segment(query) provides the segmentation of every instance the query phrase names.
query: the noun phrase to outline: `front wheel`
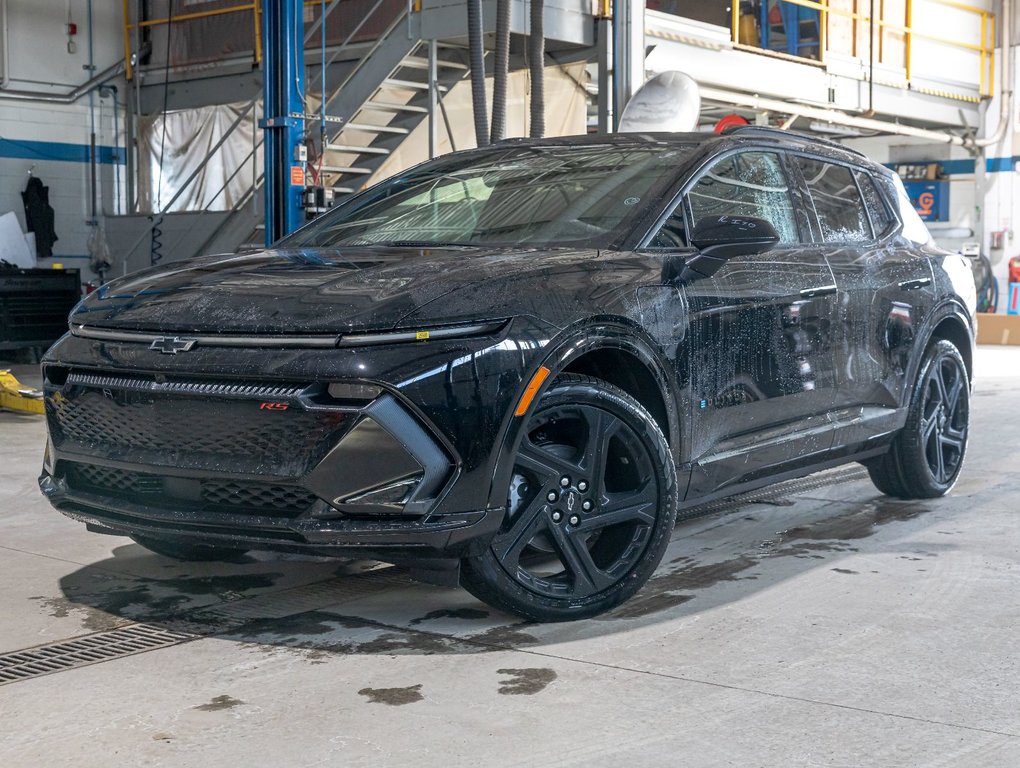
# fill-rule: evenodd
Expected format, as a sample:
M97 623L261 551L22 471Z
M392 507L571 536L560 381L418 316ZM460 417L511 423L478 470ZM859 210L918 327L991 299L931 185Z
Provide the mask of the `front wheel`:
M935 498L946 494L955 484L962 468L968 442L970 385L966 367L957 347L947 340L938 340L927 349L912 394L906 423L894 440L888 453L865 463L875 487L885 494L904 499Z
M484 554L462 562L462 584L476 597L500 609L537 621L560 621L591 617L610 609L632 596L651 576L663 556L676 519L678 498L675 466L666 438L650 414L625 392L601 380L578 375L560 375L529 417L521 442L514 456L505 521Z

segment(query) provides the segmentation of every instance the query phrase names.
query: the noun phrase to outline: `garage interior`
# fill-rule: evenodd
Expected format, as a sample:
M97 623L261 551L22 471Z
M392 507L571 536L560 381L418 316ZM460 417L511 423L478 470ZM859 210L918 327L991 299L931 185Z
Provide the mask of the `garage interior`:
M507 0L123 0L0 0L0 585L0 766L201 765L605 765L1020 766L1020 670L1014 650L1020 619L1020 526L1015 498L1020 444L1020 123L1014 90L1020 9L1010 0ZM562 625L529 622L495 611L460 589L423 583L401 566L256 551L233 563L182 563L149 552L125 537L97 536L53 510L37 486L46 438L38 360L67 329L67 314L81 297L140 269L209 254L260 249L368 187L431 158L506 138L615 133L645 83L676 73L686 76L676 113L700 133L746 124L792 130L839 142L896 171L937 246L969 257L979 293L970 444L960 482L946 498L906 502L879 494L860 465L845 466L685 510L658 571L636 597L602 617Z

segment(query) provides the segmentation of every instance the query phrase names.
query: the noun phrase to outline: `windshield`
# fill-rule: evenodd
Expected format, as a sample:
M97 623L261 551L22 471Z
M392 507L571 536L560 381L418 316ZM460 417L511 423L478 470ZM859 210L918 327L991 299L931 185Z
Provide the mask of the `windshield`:
M484 152L444 157L385 181L299 231L282 243L287 246L428 245L532 246L578 245L605 246L671 183L692 146L535 145L492 148Z

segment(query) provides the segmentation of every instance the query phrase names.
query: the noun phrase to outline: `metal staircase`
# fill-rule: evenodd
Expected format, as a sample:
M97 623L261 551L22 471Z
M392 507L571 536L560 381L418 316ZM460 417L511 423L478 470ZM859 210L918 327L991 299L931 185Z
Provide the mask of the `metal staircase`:
M419 13L409 13L406 5L394 13L393 4L378 0L366 17L386 18L385 28L373 41L351 41L360 25L334 50L331 60L316 78L339 70L342 74L339 84L327 83L325 104L326 143L319 159L310 166L318 172L318 183L333 189L335 204L366 187L389 157L419 125L433 116L433 143L440 124L450 128L443 112L442 98L458 82L469 76L467 46L440 41L421 40ZM230 210L216 216L219 220L193 240L202 244L193 252L182 252L183 243L167 252L174 259L212 251L261 249L264 245L261 199L263 178L260 173L251 187L241 196ZM151 238L150 227L141 228L121 257L137 269ZM200 170L215 157L219 148L237 128L236 122L199 166ZM314 137L319 127L311 114L306 123L309 134ZM241 164L249 163L261 139ZM162 221L163 210L153 215L153 220ZM184 188L198 175L196 170Z
M434 46L435 66L430 62L430 44L422 41L408 41L404 29L399 28L391 33L407 45L407 51L389 71L380 72L374 56L379 55L378 49L367 57L336 92L335 98L327 103L327 114L341 120L340 127L328 140L320 168L322 185L333 187L336 202L365 187L390 155L418 125L429 118L430 109L442 109L441 99L454 85L469 74L466 48L440 42ZM358 79L375 85L361 102L358 98L366 89L359 88ZM434 103L429 80L430 70L435 72ZM383 46L388 42L384 37L380 42Z
M406 9L397 16L326 100L327 140L318 168L320 184L333 188L335 204L366 187L386 160L418 125L429 119L430 109L442 111L442 97L457 83L469 75L466 46L443 42L429 43L409 34ZM262 248L264 227L259 224L240 240L239 250ZM430 90L430 72L434 72L434 82Z

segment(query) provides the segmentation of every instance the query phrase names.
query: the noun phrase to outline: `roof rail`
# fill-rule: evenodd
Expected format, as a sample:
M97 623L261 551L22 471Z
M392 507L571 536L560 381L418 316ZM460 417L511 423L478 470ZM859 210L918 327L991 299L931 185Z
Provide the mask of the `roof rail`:
M828 139L817 137L813 135L767 126L746 125L729 127L723 131L722 135L729 135L741 133L759 133L774 136L778 138L797 139L818 143L840 149L867 159L866 155L858 150Z

